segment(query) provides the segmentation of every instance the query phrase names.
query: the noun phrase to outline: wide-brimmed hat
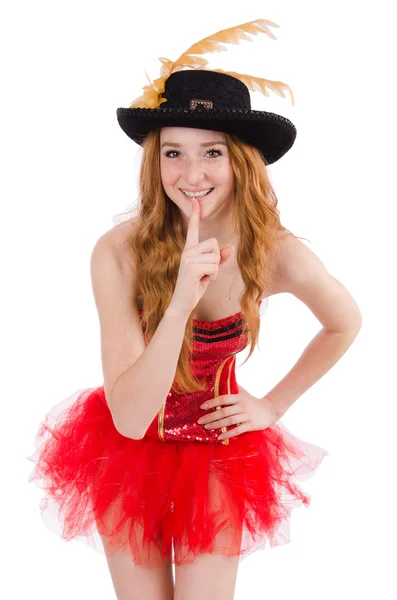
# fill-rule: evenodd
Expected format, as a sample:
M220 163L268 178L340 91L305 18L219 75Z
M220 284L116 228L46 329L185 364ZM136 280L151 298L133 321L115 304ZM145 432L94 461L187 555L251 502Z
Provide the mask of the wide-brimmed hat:
M252 110L249 89L258 90L267 95L267 86L283 96L285 87L290 90L293 103L292 92L287 84L221 70L206 68L207 61L192 55L221 49L219 41L236 43L236 37L247 39L246 32L254 33L264 32L274 38L267 25L279 26L271 22L261 19L218 32L195 44L175 62L161 58L162 65L161 77L143 88L144 94L133 102L128 108L118 108L116 113L119 125L133 141L140 145L150 131L157 128L169 126L178 126L218 131L234 135L259 149L269 165L276 162L292 147L297 133L295 125L286 117L267 111Z

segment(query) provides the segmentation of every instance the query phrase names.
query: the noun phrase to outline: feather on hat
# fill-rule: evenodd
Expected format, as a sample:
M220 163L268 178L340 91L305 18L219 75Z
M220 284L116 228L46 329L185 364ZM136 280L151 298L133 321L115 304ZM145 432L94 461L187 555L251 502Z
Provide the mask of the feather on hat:
M268 164L276 161L291 148L296 136L296 128L287 118L269 112L251 110L248 90L257 91L268 97L270 89L283 98L287 90L290 94L292 105L294 105L294 98L292 90L286 83L221 69L207 68L208 61L200 55L227 50L226 44L238 44L243 39L252 41L248 34L255 35L264 33L273 39L277 39L268 27L280 27L275 23L265 19L258 19L219 31L206 37L192 45L175 62L163 57L159 58L161 65L160 76L152 82L148 76L149 84L143 87L143 94L137 98L126 108L117 108L117 117L120 125L127 135L137 143L141 143L148 132L153 128L170 125L193 127L223 131L237 135L261 150ZM187 96L193 99L207 87L206 99L188 100Z
M277 23L264 19L259 19L221 30L197 42L190 47L175 61L165 58L159 58L162 66L159 78L151 82L147 74L149 85L143 87L144 94L130 103L130 108L155 108L168 100L160 95L164 92L166 79L173 73L187 67L193 69L205 69L208 64L207 60L197 55L228 50L223 43L238 44L243 39L252 41L248 34L256 35L264 33L273 39L277 39L268 26L279 27ZM292 105L294 105L294 99L292 90L286 83L219 69L210 69L214 71L228 74L243 82L251 91L260 91L264 96L269 96L267 88L271 89L280 96L285 97L284 90L289 90L291 97Z

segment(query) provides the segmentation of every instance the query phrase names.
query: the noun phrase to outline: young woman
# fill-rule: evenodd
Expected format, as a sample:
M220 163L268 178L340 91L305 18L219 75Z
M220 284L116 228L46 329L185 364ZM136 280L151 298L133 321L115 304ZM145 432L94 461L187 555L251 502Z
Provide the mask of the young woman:
M105 554L118 599L191 600L206 598L232 600L239 561L257 549L289 542L289 518L293 506L309 505L310 497L297 483L312 474L328 451L293 436L279 421L290 405L334 365L352 343L360 328L360 311L348 292L301 241L281 225L276 197L265 167L281 158L293 145L297 130L288 119L272 113L251 110L249 90L237 75L201 68L181 69L183 61L166 65L161 79L130 107L117 110L119 124L129 137L143 146L139 214L106 232L97 242L91 256L92 283L100 324L104 385L82 390L55 407L46 417L37 436L33 476L47 492L42 506L57 516L65 539L77 538L92 543L96 535ZM249 359L259 335L261 305L269 296L288 291L304 302L324 326L283 380L263 397L256 398L236 382L235 355L250 345ZM258 21L255 26L264 28L269 22ZM175 564L175 585L171 574Z

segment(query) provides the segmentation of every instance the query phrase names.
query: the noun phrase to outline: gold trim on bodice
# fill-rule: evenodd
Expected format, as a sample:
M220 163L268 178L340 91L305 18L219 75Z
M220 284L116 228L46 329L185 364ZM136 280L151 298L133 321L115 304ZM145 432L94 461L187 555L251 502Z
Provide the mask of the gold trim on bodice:
M229 356L221 363L216 372L214 387L214 394L213 398L219 396L219 387L221 374L224 366L227 361L230 360L227 381L227 394L231 394L231 387L230 383L232 370L235 359L235 354L231 361ZM159 412L158 419L158 434L161 441L165 442L164 429L164 420L165 410L167 399L163 404ZM222 444L227 445L229 444L229 438L221 441ZM222 427L221 429L222 433L227 431L227 427ZM220 410L223 406L217 406L215 410Z

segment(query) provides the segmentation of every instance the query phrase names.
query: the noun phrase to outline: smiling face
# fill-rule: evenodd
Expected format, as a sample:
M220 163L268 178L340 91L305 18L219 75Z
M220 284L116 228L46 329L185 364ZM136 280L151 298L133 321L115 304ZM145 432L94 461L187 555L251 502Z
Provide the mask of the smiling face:
M192 203L191 194L197 192L203 192L207 195L200 196L201 209L200 213L202 237L204 239L211 236L221 237L230 235L230 227L229 223L235 186L235 181L228 150L225 134L220 132L182 127L163 127L160 133L160 166L162 183L166 194L180 209L187 225L192 209Z

